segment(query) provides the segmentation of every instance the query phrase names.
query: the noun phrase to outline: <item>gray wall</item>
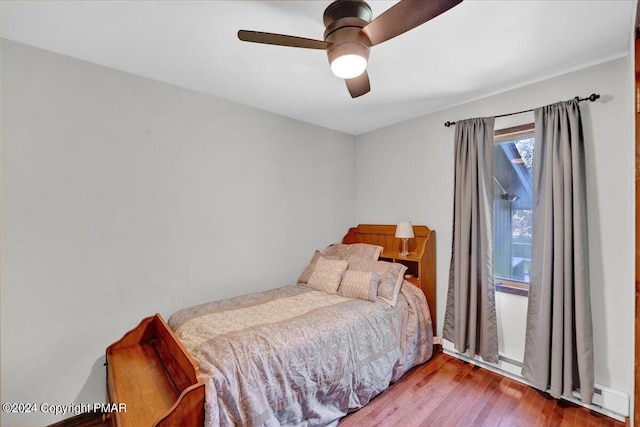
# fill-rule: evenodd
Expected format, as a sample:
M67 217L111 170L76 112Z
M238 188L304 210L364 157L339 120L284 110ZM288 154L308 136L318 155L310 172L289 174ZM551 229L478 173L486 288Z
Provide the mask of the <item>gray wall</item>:
M2 46L2 264L1 323L2 401L58 404L102 402L105 398L104 349L147 316L159 311L166 318L180 307L293 283L317 248L341 239L347 228L355 224L355 137L4 40ZM20 416L2 414L2 425L40 425L71 416L38 413Z
M634 188L635 166L632 66L628 57L611 61L411 120L357 137L356 150L356 222L392 223L399 220L410 220L415 224L425 224L437 231L438 305L438 329L442 330L449 267L453 190L453 145L454 129L444 127L443 122L474 117L488 116L522 110L593 93L601 93L602 99L595 103L581 103L585 137L588 180L588 208L595 352L595 378L597 383L631 395L633 391L634 271ZM504 316L499 318L503 350L512 356L521 352L525 305L499 294L498 309ZM518 120L531 121L531 116L497 120L496 128L518 124Z

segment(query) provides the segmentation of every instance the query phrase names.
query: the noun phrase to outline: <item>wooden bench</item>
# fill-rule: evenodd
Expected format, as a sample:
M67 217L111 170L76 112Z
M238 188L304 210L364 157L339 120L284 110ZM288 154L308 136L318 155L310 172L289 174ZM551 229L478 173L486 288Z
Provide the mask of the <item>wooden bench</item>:
M132 426L136 427L151 426L202 426L204 421L204 384L200 381L198 367L160 315L155 315L144 319L136 328L125 334L123 338L106 348L107 374L107 387L110 404L126 404L126 411L117 410L107 415L110 425L119 427Z

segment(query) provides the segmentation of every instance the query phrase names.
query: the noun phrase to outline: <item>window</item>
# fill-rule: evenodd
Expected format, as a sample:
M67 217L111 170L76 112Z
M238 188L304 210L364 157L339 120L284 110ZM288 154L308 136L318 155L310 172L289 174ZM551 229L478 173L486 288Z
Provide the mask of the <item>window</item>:
M494 218L493 222L494 242L493 256L496 290L527 296L530 278L532 227L532 165L535 142L533 123L522 126L496 131L494 142Z

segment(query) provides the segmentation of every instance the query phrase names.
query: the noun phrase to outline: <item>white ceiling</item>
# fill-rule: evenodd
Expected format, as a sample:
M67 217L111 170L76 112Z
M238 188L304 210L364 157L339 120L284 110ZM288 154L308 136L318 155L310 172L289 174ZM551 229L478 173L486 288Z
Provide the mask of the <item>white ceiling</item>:
M525 1L503 0L468 0L414 30L372 48L368 69L371 80L371 92L355 100L350 97L343 81L333 76L324 51L254 44L238 41L236 34L239 29L266 31L319 39L323 38L322 14L329 1L26 1L2 0L2 37L156 80L234 101L318 125L356 135L394 123L628 54L635 20L635 0L545 0ZM387 1L369 1L375 17L395 3Z

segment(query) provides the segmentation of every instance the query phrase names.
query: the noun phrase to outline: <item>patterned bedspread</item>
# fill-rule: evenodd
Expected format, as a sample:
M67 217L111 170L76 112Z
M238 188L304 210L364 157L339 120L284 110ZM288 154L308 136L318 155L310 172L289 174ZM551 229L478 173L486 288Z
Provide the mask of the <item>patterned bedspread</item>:
M205 426L266 426L295 425L311 426L335 424L345 414L363 406L412 367L429 359L432 352L431 320L424 296L418 288L405 281L397 305L393 307L383 301L372 302L332 295L302 286L287 286L267 291L209 303L181 310L172 315L168 323L199 365L202 379L206 387Z

